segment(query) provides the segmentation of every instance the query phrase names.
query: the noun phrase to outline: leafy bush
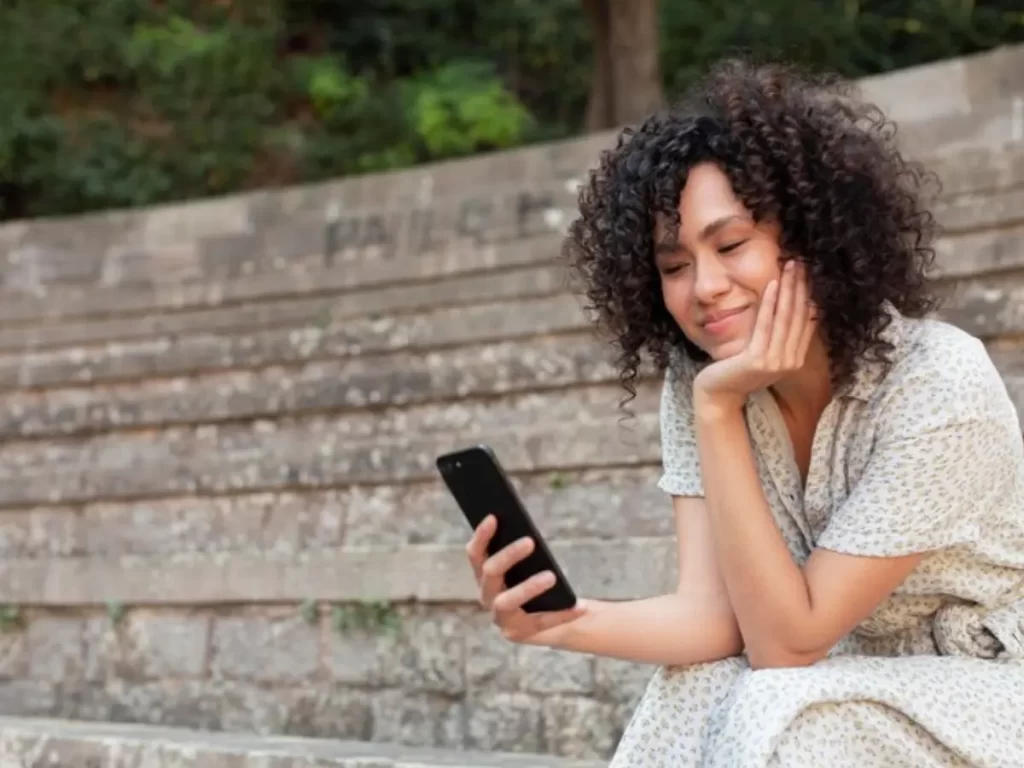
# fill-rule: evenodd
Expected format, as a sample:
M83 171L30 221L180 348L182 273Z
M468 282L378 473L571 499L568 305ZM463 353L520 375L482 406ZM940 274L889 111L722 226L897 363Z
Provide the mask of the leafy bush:
M393 168L570 135L580 129L590 77L590 43L579 0L509 0L497 4L466 0L227 0L4 0L0 20L0 218L38 216L137 205ZM695 0L661 0L662 62L668 93L678 90L711 60L738 48L779 55L859 76L1024 40L1024 15L1017 0L743 0L720 4Z

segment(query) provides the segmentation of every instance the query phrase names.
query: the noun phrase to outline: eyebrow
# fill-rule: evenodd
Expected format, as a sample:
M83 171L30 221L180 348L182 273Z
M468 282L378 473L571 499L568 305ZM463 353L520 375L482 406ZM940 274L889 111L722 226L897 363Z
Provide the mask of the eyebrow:
M737 214L729 214L716 219L703 227L698 236L698 239L705 240L713 236L727 225L736 221L745 221L744 217ZM654 250L655 255L664 254L672 255L679 252L681 248L677 242L672 242L666 241L657 243Z

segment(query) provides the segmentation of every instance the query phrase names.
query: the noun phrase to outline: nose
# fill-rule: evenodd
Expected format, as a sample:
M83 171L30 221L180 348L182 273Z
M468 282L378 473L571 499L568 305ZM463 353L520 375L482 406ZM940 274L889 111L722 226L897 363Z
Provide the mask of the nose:
M716 299L729 290L731 282L726 266L717 258L713 256L707 256L696 260L695 269L694 295L697 300L703 303L713 303Z

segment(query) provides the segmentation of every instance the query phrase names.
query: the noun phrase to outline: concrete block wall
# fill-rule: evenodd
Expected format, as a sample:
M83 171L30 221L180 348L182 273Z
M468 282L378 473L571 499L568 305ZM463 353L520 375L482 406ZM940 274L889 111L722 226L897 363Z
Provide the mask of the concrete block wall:
M606 345L593 337L559 263L560 234L573 214L575 185L612 136L600 136L315 186L68 219L13 223L0 232L0 713L364 740L370 742L600 758L609 755L651 670L640 665L508 645L477 610L463 551L467 528L432 470L435 454L470 442L489 442L501 456L582 594L622 599L653 594L671 585L675 571L669 502L654 487L660 464L656 378L642 381L632 423L619 424L619 389ZM864 90L892 104L906 146L941 175L939 266L951 295L942 315L986 340L1016 402L1024 404L1024 143L1020 83L1007 75L1024 67L1024 47L868 80Z

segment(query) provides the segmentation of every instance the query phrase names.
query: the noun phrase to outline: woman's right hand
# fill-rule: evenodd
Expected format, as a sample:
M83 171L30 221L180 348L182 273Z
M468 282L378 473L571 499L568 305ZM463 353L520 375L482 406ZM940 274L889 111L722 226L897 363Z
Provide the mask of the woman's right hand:
M528 613L521 608L525 603L542 594L555 585L556 579L552 571L544 571L511 588L506 588L505 575L508 569L532 553L535 543L530 537L524 537L488 557L487 546L497 530L497 519L490 514L476 529L466 548L478 586L480 604L491 612L493 621L508 641L529 644L544 644L541 633L576 620L587 610L581 599L574 608L562 611Z

